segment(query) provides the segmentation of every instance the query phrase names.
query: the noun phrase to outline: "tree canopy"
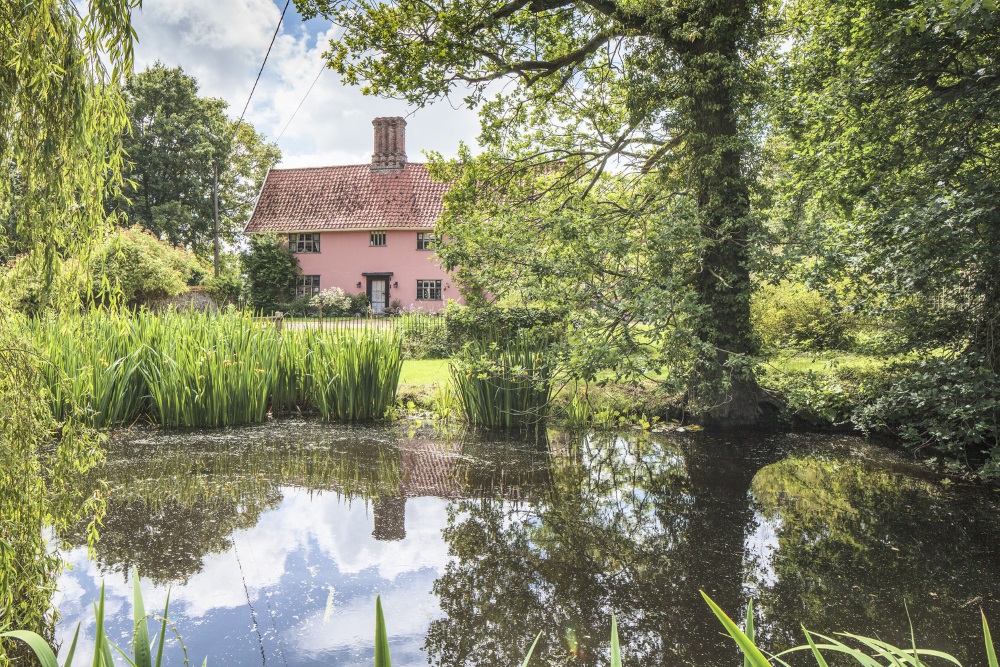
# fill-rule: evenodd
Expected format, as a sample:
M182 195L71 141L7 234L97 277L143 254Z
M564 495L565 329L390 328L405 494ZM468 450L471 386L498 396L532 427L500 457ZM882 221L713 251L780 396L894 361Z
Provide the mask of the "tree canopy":
M178 67L156 64L129 77L124 89L132 131L125 136L124 147L129 159L124 171L129 182L116 205L131 223L138 223L173 244L187 246L200 253L209 253L213 242L213 163L218 163L220 170L219 232L223 239L230 240L244 225L266 172L280 160L280 152L276 145L269 142L248 123L231 120L226 114L227 103L221 99L199 97L197 81Z
M472 273L488 267L487 262L507 262L518 275L559 276L550 248L563 239L549 213L582 207L595 229L594 242L614 226L646 229L606 250L579 245L579 268L568 281L614 286L602 300L619 311L592 323L590 340L644 333L654 364L669 366L685 379L691 404L719 423L755 423L762 418L760 393L746 359L758 350L749 321L751 242L758 226L749 205L755 179L754 104L769 23L766 2L705 0L671 3L640 3L621 0L360 1L299 0L296 4L305 17L323 14L347 30L330 48L330 66L371 94L398 96L418 106L456 92L480 112L485 155L462 164L476 174L450 195L443 230L450 238L466 237L466 249L445 260ZM538 252L527 266L512 248L474 244L503 223ZM635 304L624 299L642 281L654 296L674 284L682 288L675 297L653 301L640 291ZM487 272L481 287L495 294L510 290L500 274ZM677 250L667 244L674 233L695 241L681 250L685 261L674 267ZM607 193L602 184L606 174L615 174L616 193L638 190L639 196ZM559 297L575 300L577 290L565 290ZM612 256L624 243L629 246L625 256ZM680 354L676 342L686 341Z
M813 264L817 276L831 281L846 277L853 288L852 302L865 312L890 319L906 337L907 346L927 349L940 346L979 353L993 370L1000 369L1000 76L1000 19L994 3L905 2L898 0L801 0L789 4L790 47L784 60L775 134L786 143L787 178L778 184L783 202L798 202L777 219L790 231L812 230L805 252L819 260Z

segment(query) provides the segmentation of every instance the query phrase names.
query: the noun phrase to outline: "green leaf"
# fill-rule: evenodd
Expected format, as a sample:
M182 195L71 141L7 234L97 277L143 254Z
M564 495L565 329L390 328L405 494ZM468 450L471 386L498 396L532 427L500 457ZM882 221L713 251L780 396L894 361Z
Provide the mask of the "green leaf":
M817 647L808 630L803 626L801 626L806 637L808 644L819 667L828 667L828 664Z
M387 637L387 633L380 599L380 595L376 597L376 617L375 648L374 667L391 667L391 662Z
M134 622L133 645L134 661L137 667L152 667L148 630L137 568L133 566L132 570L133 586L133 616Z
M983 631L989 667L1000 667L992 640L991 635L985 613L981 611Z
M750 639L718 606L704 591L699 591L712 610L731 636L736 642L748 660L751 667L773 667L769 661Z
M167 621L170 597L170 590L168 589L164 610L162 616L159 636L157 640L157 650L155 663L155 667L161 667L165 637L167 628Z
M98 603L95 606L95 619L96 623L95 636L94 654L92 662L93 667L102 667L102 644L107 641L104 632L104 613L105 589L103 581ZM111 667L110 662L104 667Z
M745 633L750 642L754 642L755 640L753 609L752 597L748 602L745 629ZM744 667L752 667L748 656L744 655Z
M615 615L612 615L611 640L611 667L621 667L621 663L620 648Z
M521 667L527 667L529 661L538 642L542 636L542 632L539 632L530 648L523 661Z
M55 656L51 648L42 637L35 633L29 631L19 630L15 630L2 633L0 633L0 637L8 637L21 640L27 644L34 653L42 667L59 667Z
M78 623L75 629L74 635L66 656L64 663L63 662L64 667L71 667L76 647L80 629L80 624Z

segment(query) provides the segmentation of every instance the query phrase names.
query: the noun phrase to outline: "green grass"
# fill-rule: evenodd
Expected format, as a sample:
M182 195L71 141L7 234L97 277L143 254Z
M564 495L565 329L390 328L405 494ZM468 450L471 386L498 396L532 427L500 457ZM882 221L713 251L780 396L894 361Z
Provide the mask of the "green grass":
M399 382L401 387L404 386L413 389L430 391L450 380L449 364L451 360L445 359L430 359L426 360L403 360L402 369Z
M778 371L788 373L799 373L811 371L820 374L831 373L838 369L845 370L874 370L890 362L893 358L878 356L857 354L841 351L818 353L784 352L773 355L766 360L766 365Z

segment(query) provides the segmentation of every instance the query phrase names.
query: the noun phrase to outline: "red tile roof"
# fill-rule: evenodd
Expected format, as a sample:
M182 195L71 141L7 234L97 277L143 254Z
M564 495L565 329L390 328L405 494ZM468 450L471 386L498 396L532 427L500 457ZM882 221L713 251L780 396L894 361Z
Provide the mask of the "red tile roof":
M252 215L246 227L246 232L276 232L387 228L432 228L443 209L442 197L450 186L432 179L425 165L408 163L404 169L387 171L372 170L369 164L295 169L272 169L268 174Z

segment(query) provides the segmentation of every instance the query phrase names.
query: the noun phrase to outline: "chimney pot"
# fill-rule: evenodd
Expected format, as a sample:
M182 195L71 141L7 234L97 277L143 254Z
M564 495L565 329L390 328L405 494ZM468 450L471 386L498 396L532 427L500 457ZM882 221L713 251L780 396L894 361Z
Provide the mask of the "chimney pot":
M402 170L406 165L405 142L405 132L406 120L401 117L379 117L372 121L374 128L374 149L372 159L371 170L388 171Z

